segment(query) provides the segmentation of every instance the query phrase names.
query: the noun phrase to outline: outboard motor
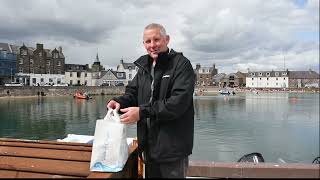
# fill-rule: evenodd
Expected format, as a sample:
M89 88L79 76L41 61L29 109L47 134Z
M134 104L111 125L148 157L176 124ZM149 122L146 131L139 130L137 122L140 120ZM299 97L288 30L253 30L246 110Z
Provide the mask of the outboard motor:
M263 156L259 153L255 152L253 153L247 154L241 157L237 162L251 162L258 163L265 162Z

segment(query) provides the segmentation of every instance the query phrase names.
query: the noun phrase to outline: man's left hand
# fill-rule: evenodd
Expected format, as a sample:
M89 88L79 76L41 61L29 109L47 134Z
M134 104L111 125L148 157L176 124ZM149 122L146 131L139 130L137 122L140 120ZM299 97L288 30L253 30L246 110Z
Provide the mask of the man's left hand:
M129 108L120 109L120 111L124 113L120 117L120 121L125 124L132 124L136 122L140 119L139 112L140 108L138 107L127 107Z

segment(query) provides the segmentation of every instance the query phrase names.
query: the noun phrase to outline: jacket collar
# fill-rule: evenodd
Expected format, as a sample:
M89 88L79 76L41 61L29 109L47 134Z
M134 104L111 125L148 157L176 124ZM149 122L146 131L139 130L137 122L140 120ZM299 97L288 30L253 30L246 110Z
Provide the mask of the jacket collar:
M169 52L169 48L166 52L159 53L156 65L157 66L161 67L166 66L170 62L168 61L178 53L172 49ZM151 66L152 62L152 58L147 54L147 55L142 56L134 62L134 64L141 68L149 73L150 71Z

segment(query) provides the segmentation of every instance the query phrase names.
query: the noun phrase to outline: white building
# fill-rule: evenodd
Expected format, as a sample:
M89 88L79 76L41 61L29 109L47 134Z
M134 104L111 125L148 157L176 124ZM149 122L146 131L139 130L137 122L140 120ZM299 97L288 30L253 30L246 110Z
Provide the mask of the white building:
M289 86L289 79L288 70L286 71L275 71L271 70L273 71L264 71L248 72L248 76L246 78L246 87L253 88L288 88Z
M122 58L120 61L120 63L117 67L117 72L124 72L125 74L126 75L124 84L125 86L128 85L129 81L130 83L138 71L138 67L133 63L124 63Z
M126 81L125 76L126 78L125 72L120 72L114 71L111 69L106 70L108 71L102 71L98 80L97 81L98 86L124 86Z
M88 64L84 65L76 64L65 64L65 79L66 83L70 85L70 86L75 85L79 85L92 86L92 74L91 72Z
M66 71L65 74L65 79L67 84L72 85L80 85L91 86L93 85L92 80L92 73L88 71Z
M32 74L19 73L15 74L17 75L18 82L22 82L27 85L34 86L43 86L61 84L65 84L65 75L63 74Z

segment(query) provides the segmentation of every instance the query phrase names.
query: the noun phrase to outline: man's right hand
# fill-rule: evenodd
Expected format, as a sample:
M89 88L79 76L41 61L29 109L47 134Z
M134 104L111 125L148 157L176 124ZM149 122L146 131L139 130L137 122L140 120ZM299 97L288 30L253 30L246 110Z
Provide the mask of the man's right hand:
M118 112L120 108L120 104L117 102L113 100L110 100L107 105L107 108L110 109L116 109Z

